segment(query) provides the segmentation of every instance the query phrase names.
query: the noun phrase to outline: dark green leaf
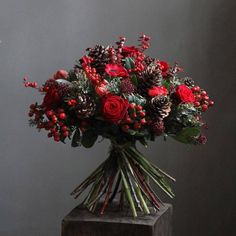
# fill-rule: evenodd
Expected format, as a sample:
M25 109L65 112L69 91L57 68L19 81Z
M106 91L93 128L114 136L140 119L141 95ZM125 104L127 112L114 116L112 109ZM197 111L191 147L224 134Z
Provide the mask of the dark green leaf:
M129 69L133 69L135 66L135 64L132 58L128 57L127 56L124 60L124 62L125 68L129 70Z
M85 148L89 148L93 146L96 141L98 137L98 136L92 129L88 129L88 130L84 132L82 136L81 143Z
M163 86L168 90L170 86L170 81L166 80L163 80L162 83Z
M136 86L138 86L138 80L136 75L134 73L131 77L132 84Z
M78 129L76 129L73 135L72 142L71 140L71 145L72 147L76 147L80 145L80 137L81 139L80 134L80 130Z
M199 136L200 132L199 128L197 127L188 127L190 128L185 128L180 131L174 138L178 141L184 143L192 143L193 141L193 137L195 137Z

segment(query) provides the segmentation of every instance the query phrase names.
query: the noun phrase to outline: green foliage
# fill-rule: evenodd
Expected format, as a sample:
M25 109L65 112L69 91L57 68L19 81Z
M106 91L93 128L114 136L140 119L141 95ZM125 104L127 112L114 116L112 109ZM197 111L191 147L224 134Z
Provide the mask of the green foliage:
M132 58L130 57L125 57L127 58L123 59L125 68L129 70L129 69L133 69L135 66L135 64Z
M72 138L71 145L72 147L76 147L80 145L81 143L80 144L81 138L80 132L79 128L77 129L76 129L74 133Z
M111 93L115 94L119 94L120 92L120 87L121 81L119 77L115 78L114 78L111 80L110 81L107 85L107 90Z
M98 137L98 136L94 131L93 129L89 129L85 131L82 136L81 143L85 148L89 148L93 146L96 141Z
M90 93L93 89L93 87L90 81L86 76L85 73L82 73L78 74L77 80L72 81L72 87L75 93L82 93L86 94Z
M125 98L128 99L129 103L135 103L135 104L144 106L146 103L146 99L140 95L138 94L128 94L130 95L126 95Z
M162 84L168 91L170 87L170 80L166 79L167 80L162 80Z
M131 79L132 84L137 87L138 85L138 79L136 75L134 74L132 74Z
M70 70L69 73L68 79L70 82L75 81L79 80L78 79L78 77L74 70Z
M169 134L175 134L177 133L184 128L189 127L199 127L201 126L200 122L196 119L196 116L199 115L199 111L191 104L181 104L175 107L173 105L172 108L170 115L166 118L164 122L165 122L166 132Z
M200 129L197 127L187 127L189 128L185 128L180 131L174 138L178 141L186 144L193 143L194 137L198 137L200 134Z

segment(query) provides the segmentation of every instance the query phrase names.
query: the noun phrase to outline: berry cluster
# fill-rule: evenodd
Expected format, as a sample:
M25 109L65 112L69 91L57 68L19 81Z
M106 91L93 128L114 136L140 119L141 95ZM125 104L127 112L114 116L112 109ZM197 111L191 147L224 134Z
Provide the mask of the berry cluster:
M128 132L132 130L140 130L146 123L146 118L145 120L146 113L142 106L134 103L130 103L129 106L126 118L122 121L122 129L124 132Z
M201 89L199 86L195 86L191 89L194 94L195 98L194 106L198 108L203 112L207 111L209 107L210 107L214 105L214 101L210 99L206 91Z
M94 59L88 56L84 56L81 61L84 61L81 64L81 65L83 69L86 74L86 75L91 81L94 85L95 85L99 84L100 80L101 79L99 74L97 73L95 68L92 68L90 64L91 64L93 60Z
M24 77L23 80L24 82L24 86L27 87L37 88L38 84L37 86L37 82L29 82L27 77Z
M47 110L46 112L41 108L43 107L36 105L38 104L31 104L30 106L29 117L33 117L34 115L34 122L36 122L38 130L44 129L48 131L48 136L49 138L53 137L56 142L62 141L66 138L70 136L70 128L66 125L67 121L66 123L67 116L64 109L60 108L56 110Z

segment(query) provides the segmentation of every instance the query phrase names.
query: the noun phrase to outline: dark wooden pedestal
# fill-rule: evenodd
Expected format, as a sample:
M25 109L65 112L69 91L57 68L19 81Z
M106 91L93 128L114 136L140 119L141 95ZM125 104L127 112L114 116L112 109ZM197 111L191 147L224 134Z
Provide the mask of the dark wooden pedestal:
M104 216L97 216L89 212L85 209L82 209L78 207L74 209L63 219L62 224L62 232L61 236L171 236L171 225L172 207L170 204L166 204L161 207L160 211L154 212L153 209L151 214L146 216L140 216L134 219L128 210L120 211L118 207L114 205L109 209L105 212Z

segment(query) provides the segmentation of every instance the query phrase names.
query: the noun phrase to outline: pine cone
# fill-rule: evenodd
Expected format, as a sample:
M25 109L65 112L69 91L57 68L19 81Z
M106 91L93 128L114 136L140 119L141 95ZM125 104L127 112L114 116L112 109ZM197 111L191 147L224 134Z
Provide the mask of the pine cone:
M191 88L195 86L195 84L192 78L188 77L184 78L184 81L185 85L186 85Z
M91 66L96 69L96 70L99 74L103 74L104 72L105 64L109 63L110 61L109 46L105 48L105 47L101 45L97 45L93 48L88 48L87 51L89 51L88 56L92 57L93 59Z
M156 120L151 123L151 127L152 131L156 134L155 135L159 136L164 133L165 130L164 123L162 120Z
M149 59L150 63L151 62L142 73L141 76L142 77L139 81L139 90L140 94L144 95L144 97L147 93L148 89L154 86L161 86L162 76L161 71L158 64L157 64L155 60L153 62L152 59Z
M155 59L148 56L146 56L144 60L145 65L148 66L152 63L156 62L155 61Z
M77 104L75 108L76 114L78 117L79 118L87 118L93 115L94 115L96 109L96 105L93 99L86 95L79 95L76 100L77 102Z
M165 96L156 96L150 100L149 111L151 117L154 117L159 119L162 120L169 115L169 114L171 110L171 103L167 97Z

